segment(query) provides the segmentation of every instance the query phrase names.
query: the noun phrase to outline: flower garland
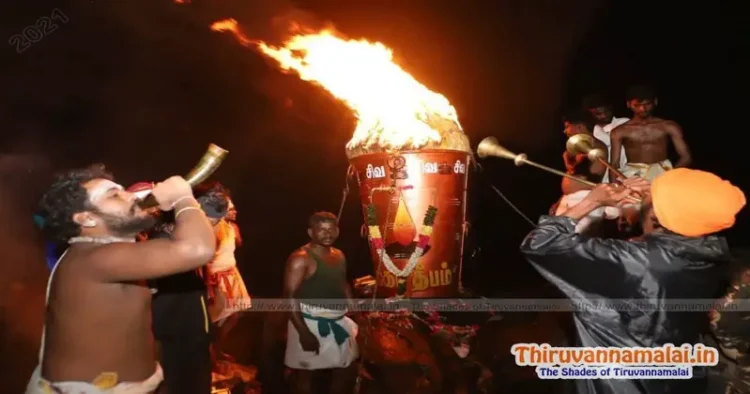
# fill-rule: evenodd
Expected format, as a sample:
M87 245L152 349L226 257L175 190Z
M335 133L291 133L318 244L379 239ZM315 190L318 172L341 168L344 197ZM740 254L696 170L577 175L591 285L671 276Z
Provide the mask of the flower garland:
M429 243L433 229L433 226L437 212L437 208L431 205L427 209L423 222L422 228L419 234L419 240L414 251L410 257L406 266L402 269L398 269L387 254L385 250L385 245L377 221L377 212L374 204L367 205L367 222L371 244L389 272L398 278L398 294L404 294L406 283L404 278L408 277L415 268L425 249Z

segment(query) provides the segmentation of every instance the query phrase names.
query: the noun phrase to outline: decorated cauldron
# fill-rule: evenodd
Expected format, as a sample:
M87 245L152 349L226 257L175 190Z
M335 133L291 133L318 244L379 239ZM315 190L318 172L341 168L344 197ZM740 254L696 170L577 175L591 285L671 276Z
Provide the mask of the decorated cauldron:
M349 159L356 171L359 193L370 243L370 251L378 285L377 294L382 297L403 296L411 298L447 298L457 296L460 282L462 255L465 234L466 208L466 199L470 161L470 153L454 150L421 150L366 154Z

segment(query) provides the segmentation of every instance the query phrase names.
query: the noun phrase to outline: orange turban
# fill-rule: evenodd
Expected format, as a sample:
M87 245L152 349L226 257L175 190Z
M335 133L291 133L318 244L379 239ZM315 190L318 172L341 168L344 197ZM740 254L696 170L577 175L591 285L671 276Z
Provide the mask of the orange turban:
M685 236L696 237L714 233L732 227L735 222L735 216L743 208L746 203L745 195L739 188L711 173L703 171L683 168L668 171L654 179L651 186L651 193L654 212L659 222L664 228Z

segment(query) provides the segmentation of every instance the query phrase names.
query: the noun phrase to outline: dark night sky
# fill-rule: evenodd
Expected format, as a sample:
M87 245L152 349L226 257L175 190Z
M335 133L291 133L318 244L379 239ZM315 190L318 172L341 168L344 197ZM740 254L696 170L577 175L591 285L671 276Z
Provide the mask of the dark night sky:
M48 160L55 169L102 161L125 183L160 179L189 170L211 141L232 151L216 177L234 191L246 244L238 253L251 293L270 296L280 292L281 266L288 253L305 241L306 216L318 209L338 211L347 163L343 147L353 130L350 112L320 89L279 72L272 62L237 44L231 36L212 32L208 27L215 19L238 18L251 37L276 41L281 37L270 23L274 16L287 15L291 4L268 0L240 1L203 0L183 7L163 0L36 2L1 6L2 33L9 38L58 7L70 20L19 55L10 44L0 51L0 153L29 154ZM548 165L560 167L564 140L559 119L564 108L578 105L581 95L598 89L611 95L617 105L617 115L626 116L622 95L627 85L645 80L660 88L658 115L681 123L694 153L696 167L712 170L748 191L746 145L734 142L748 132L743 111L748 108L742 70L748 70L739 55L747 51L748 35L739 30L749 22L747 8L739 2L686 2L522 1L328 1L297 2L293 16L311 24L328 19L347 35L380 41L394 49L400 64L426 86L450 98L473 145L489 134L498 137L507 147ZM559 196L559 178L530 168L517 169L508 161L492 160L472 177L470 217L473 225L466 262L466 283L488 295L534 277L515 251L530 226L485 187L488 181L502 189L526 214L536 220ZM370 273L365 243L359 236L361 213L354 188L343 215L340 246L349 256L353 277ZM31 281L35 289L47 279L42 261L29 252L25 261L5 262L10 281ZM735 245L745 244L750 224L745 213L730 236ZM21 204L9 226L31 226L31 204ZM12 278L18 270L28 273L22 279ZM27 176L43 177L45 170L38 170Z

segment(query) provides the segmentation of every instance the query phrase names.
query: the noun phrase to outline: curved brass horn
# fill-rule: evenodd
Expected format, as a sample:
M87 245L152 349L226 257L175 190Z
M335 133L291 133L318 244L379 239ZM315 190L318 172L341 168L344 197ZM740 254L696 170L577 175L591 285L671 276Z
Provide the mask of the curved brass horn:
M202 157L197 165L186 175L185 179L190 185L194 187L202 182L216 171L228 154L228 151L212 143ZM144 209L152 208L158 206L158 203L151 193L138 203L141 208Z
M595 147L595 137L587 134L576 134L568 139L566 143L566 148L567 152L573 155L582 154L586 155L590 161L597 161L604 165L617 180L623 180L627 178L617 169L610 165L610 164L607 160L607 152L601 149Z
M185 178L187 182L191 184L191 186L195 186L201 183L216 171L228 154L228 151L212 143L204 154L199 162L190 172Z

